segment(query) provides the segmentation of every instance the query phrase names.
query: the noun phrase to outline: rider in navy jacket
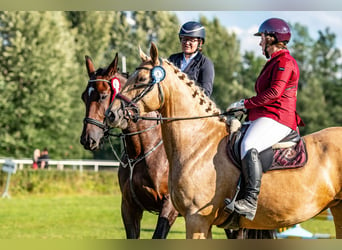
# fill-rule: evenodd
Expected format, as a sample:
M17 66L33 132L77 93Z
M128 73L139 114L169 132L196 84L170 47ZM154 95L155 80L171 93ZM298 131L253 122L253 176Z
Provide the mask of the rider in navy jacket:
M182 47L182 52L174 54L169 57L169 61L170 61L188 75L188 77L196 82L196 84L202 88L207 96L211 96L213 89L213 83L215 74L214 70L214 66L211 60L205 56L201 53L202 47L205 41L205 29L200 23L191 21L184 24L182 26L179 33L179 37Z

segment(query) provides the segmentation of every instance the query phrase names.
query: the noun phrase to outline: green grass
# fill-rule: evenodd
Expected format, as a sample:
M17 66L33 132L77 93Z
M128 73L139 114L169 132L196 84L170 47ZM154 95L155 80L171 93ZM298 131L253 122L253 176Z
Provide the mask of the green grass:
M121 194L116 195L68 196L47 196L37 195L14 197L10 199L0 199L0 238L3 239L125 239L125 233L120 213L120 204ZM335 235L332 221L316 219L301 224L302 227L314 233L325 233ZM157 216L145 211L142 223L141 239L151 239L157 220ZM179 217L171 229L168 239L185 239L185 232L184 219ZM223 230L213 226L213 239L226 239Z

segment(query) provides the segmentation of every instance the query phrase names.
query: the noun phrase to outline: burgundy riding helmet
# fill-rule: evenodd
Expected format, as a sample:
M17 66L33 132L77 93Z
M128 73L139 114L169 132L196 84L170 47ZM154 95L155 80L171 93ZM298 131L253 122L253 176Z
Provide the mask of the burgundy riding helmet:
M261 36L262 33L273 36L276 38L278 42L282 42L287 43L290 41L291 35L291 31L289 25L283 20L279 18L270 18L263 22L260 26L258 32L253 35L257 36Z

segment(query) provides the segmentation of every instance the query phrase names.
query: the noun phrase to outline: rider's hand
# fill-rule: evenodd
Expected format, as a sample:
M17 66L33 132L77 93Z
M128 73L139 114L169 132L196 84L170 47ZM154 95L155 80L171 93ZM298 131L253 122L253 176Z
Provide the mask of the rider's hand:
M244 103L244 99L241 99L240 101L232 103L227 109L227 111L236 110L241 110L245 108Z

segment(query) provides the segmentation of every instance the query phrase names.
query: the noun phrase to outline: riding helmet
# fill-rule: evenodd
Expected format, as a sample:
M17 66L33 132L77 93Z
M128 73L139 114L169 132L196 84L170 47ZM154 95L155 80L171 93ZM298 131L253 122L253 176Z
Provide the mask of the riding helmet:
M179 38L181 39L182 36L186 36L191 37L200 38L204 45L205 39L205 28L199 23L194 21L190 21L184 24L183 24L179 32Z
M276 38L278 42L282 42L287 43L290 41L291 35L291 31L289 25L283 20L279 18L270 18L263 22L260 26L258 32L253 35L257 36L261 36L262 33L266 35L270 35L275 37Z

